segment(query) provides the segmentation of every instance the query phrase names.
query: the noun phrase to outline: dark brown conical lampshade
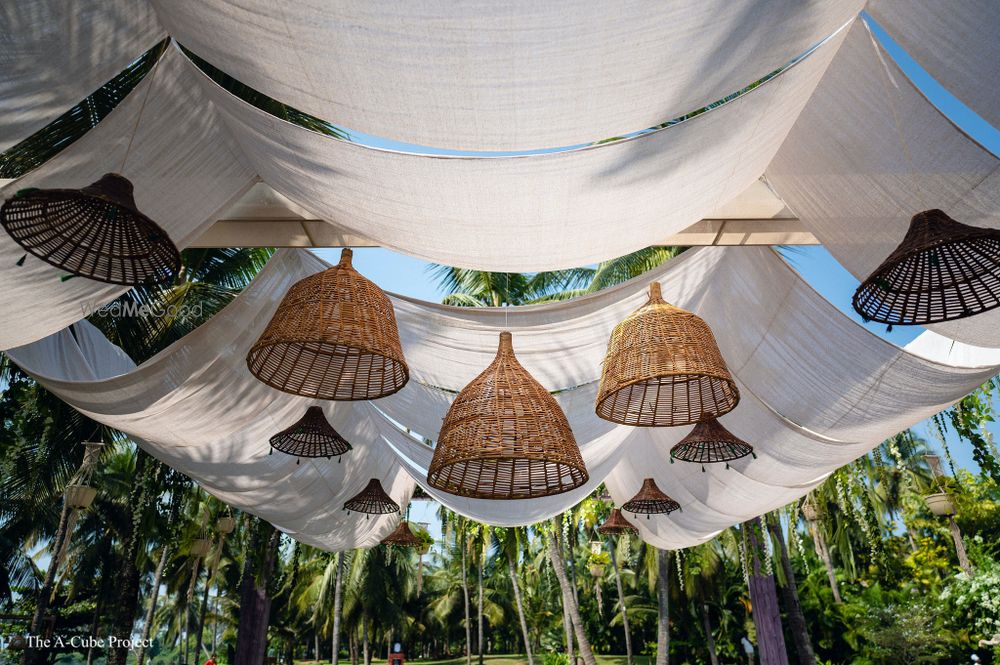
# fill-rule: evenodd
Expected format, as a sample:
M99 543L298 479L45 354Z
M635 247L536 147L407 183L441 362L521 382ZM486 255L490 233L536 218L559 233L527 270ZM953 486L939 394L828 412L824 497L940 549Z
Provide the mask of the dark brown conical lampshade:
M422 540L413 534L406 520L401 520L399 524L395 530L381 541L382 544L403 547L419 548L424 544Z
M655 514L668 514L681 508L679 503L661 491L652 478L646 478L643 482L641 489L634 497L622 505L621 510L629 512L648 515Z
M709 463L726 463L753 454L753 446L740 439L727 430L716 418L696 423L691 432L675 445L670 452L672 459L676 459L704 464Z
M320 399L337 400L369 400L393 394L407 383L409 375L402 351L392 304L383 291L356 271L351 264L352 251L344 248L338 265L300 280L289 289L262 335L249 351L246 361L250 370L261 382L284 392Z
M909 229L901 244L886 259L858 288L852 300L853 307L865 320L894 325L921 325L959 319L975 315L1000 306L1000 230L974 227L957 222L942 211L935 209L919 213L912 218Z
M81 189L26 189L18 192L0 207L0 223L11 237L28 252L49 264L73 274L108 283L131 286L172 282L181 267L180 253L165 231L135 207L132 182L120 175L109 172L92 184Z
M343 510L364 513L370 515L376 515L398 513L401 509L384 490L378 479L371 479L368 484L361 492L345 502Z
M606 521L598 527L598 532L604 535L611 536L616 536L628 533L633 535L638 534L638 529L626 519L618 508L613 508L610 515Z
M459 393L445 417L428 473L428 481L432 487L449 493L468 497L490 499L519 499L549 496L572 490L586 483L589 477L569 423L555 399L520 364L513 353L511 333L505 331L500 334L499 349L493 362Z
M328 422L320 406L310 406L303 417L291 426L270 438L270 445L281 452L298 457L313 458L325 457L329 459L333 457L339 457L352 449L351 444L342 437Z
M617 325L612 333L605 358L595 411L599 417L615 423L643 427L674 426L690 424L705 418L719 416L733 409L739 401L739 391L728 369L709 326L699 316L669 304L662 299L659 282L650 284L649 301Z

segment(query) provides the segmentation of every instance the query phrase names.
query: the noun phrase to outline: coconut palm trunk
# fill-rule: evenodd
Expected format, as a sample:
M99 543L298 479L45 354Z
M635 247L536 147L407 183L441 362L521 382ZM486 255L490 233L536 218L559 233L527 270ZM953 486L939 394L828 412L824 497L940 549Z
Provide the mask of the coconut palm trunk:
M332 652L331 657L331 665L338 665L339 657L341 624L342 620L343 588L344 551L340 551L337 555L334 600L334 613L331 643Z
M755 626L761 665L788 665L788 660L783 633L774 576L763 570L761 563L761 554L765 545L765 532L759 517L744 523L743 528L750 566L749 575L749 588L753 620Z
M528 665L534 665L534 663L531 646L531 641L526 619L517 573L517 568L513 557L509 556L507 557L508 571L511 581L516 606L518 613Z
M464 527L462 528L461 551L462 581L464 608L465 630L465 647L466 661L467 665L471 665L471 630L470 607L470 600L467 570L467 536Z
M370 665L371 661L367 615L362 615L362 639L363 661L364 665Z
M59 563L57 555L63 548L67 534L70 509L64 500L57 529L51 544L51 553L45 577L36 597L35 610L30 627L30 634L37 635L42 634L42 623L49 606L49 602L54 585ZM47 653L41 649L29 648L23 652L21 661L23 665L40 665L47 660Z
M135 661L136 665L144 665L145 649L144 644L149 637L159 595L159 591L166 562L169 555L169 545L165 544L161 549L159 559L154 573L153 584L150 592L151 594L144 618L140 644L137 653Z
M201 657L204 639L203 640L210 597L211 575L207 574L205 580L199 617L194 652L194 663L197 664ZM219 556L222 556L220 551Z
M657 638L656 665L669 665L669 553L664 550L657 548L657 580L656 585L658 609L658 625Z
M804 615L798 594L795 576L792 567L785 538L777 518L772 514L767 517L768 527L774 539L779 545L780 558L785 581L782 591L791 631L800 665L815 665L816 661Z
M552 518L552 530L547 545L553 569L562 591L564 607L568 609L579 649L585 665L597 665L589 640L584 632L582 618L566 573L565 564L562 557L559 534L561 529L559 518Z
M273 574L281 534L268 523L255 517L256 524L245 564L241 583L240 598L240 615L237 633L236 653L233 665L262 665L266 654L267 644L267 630L272 600L269 591L270 582ZM254 562L259 556L259 562ZM262 551L260 555L255 554Z
M478 634L477 637L478 665L483 665L484 659L484 636L483 613L484 594L483 581L483 570L484 564L482 552L480 552L480 557L477 574L478 578L477 630Z
M824 566L833 595L835 603L840 604L843 602L836 576L836 572L832 562L832 558L827 544L823 535L821 526L818 521L809 521L809 530L812 537L817 554Z
M719 662L713 630L710 619L708 604L704 597L704 592L699 582L698 601L701 609L700 613L706 638L706 647L708 651L711 665L719 665Z
M623 625L627 660L627 665L633 665L633 658L631 637L624 591L622 579L617 559L617 549L615 539L609 539L608 544L608 548L615 578Z

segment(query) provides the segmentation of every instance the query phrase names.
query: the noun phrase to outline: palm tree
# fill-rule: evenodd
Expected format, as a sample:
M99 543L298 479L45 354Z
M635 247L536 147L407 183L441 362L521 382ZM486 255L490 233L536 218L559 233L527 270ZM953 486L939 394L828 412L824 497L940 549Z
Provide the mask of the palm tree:
M583 627L583 623L578 604L566 572L566 567L563 557L561 541L561 519L555 516L551 521L549 533L547 535L547 545L550 562L561 589L565 611L568 611L578 646L585 665L596 665L596 661L588 638Z
M493 532L498 544L499 553L505 559L519 619L527 661L529 665L534 665L530 638L518 576L517 570L521 547L523 528L519 527L511 528L495 528Z
M764 518L771 534L773 542L777 543L784 580L781 589L790 626L790 631L794 641L800 665L815 665L816 661L804 615L798 594L795 576L791 563L785 538L778 517L773 512ZM789 526L794 529L794 524Z

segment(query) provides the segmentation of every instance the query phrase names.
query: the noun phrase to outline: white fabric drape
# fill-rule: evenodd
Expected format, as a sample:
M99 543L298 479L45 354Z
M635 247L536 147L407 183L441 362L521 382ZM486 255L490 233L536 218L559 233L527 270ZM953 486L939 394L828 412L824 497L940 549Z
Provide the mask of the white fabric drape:
M426 488L440 502L474 519L506 525L534 522L565 510L604 480L618 504L631 496L648 474L683 505L683 513L639 522L645 538L665 548L700 543L722 528L795 499L839 466L869 450L882 439L950 405L996 372L1000 352L963 347L936 335L921 340L915 353L901 350L868 333L822 299L770 250L758 248L708 248L689 252L646 277L576 301L504 311L457 309L394 297L404 349L414 377L401 393L372 403L328 403L324 407L333 424L356 447L341 460L296 461L282 455L267 456L267 438L299 417L312 401L271 390L250 376L243 359L290 284L324 265L308 252L281 251L236 301L203 326L136 369L89 324L77 324L75 338L66 331L9 353L14 360L60 397L89 416L132 435L152 454L191 476L223 500L260 515L305 542L327 548L370 545L391 531L395 518L367 519L342 513L342 502L377 476L397 501L405 504L415 480L423 485L432 450L422 439L434 439L455 391L495 354L497 330L506 318L520 362L556 394L573 428L592 478L588 485L575 492L542 499L498 502L461 499ZM744 396L739 408L722 419L726 426L755 445L759 459L734 462L729 470L668 463L668 450L689 428L650 430L615 426L593 416L593 399L600 367L598 342L622 316L643 302L643 291L649 279L662 281L666 298L699 313L711 324Z
M732 102L680 124L633 139L564 153L498 158L438 157L374 149L323 136L269 115L228 94L206 77L201 78L253 167L266 183L312 213L388 248L439 263L497 271L529 271L572 267L619 256L658 242L700 220L744 190L761 175L814 88L844 36L844 30L791 69Z
M1000 33L1000 5L994 0L963 0L959 3L941 2L937 0L870 0L866 10L931 76L980 116L995 127L1000 128L1000 90L997 64L1000 59L1000 47L996 36Z
M165 36L165 31L158 23L152 7L145 0L12 0L0 4L0 143L0 152L26 138L65 112L102 86Z
M864 25L858 22L851 30L838 55L766 172L767 181L839 262L862 280L901 242L913 213L937 207L962 223L1000 228L1000 160L961 132L914 88L907 78L873 42ZM935 325L930 328L957 340L981 346L1000 347L1000 313L995 311L963 320Z
M288 105L354 131L429 147L487 151L541 149L593 142L654 126L716 101L786 64L855 16L863 4L860 0L677 0L669 2L574 2L417 0L403 3L370 0L273 2L265 0L153 0L162 22L176 39L210 63L252 87Z
M22 188L69 188L86 186L107 172L119 172L147 89L152 84L123 174L133 181L137 207L164 228L181 249L191 243L214 220L218 212L244 193L254 181L254 173L244 165L242 155L218 120L213 107L195 80L185 58L171 47L156 68L103 122L41 167L0 189L0 199L6 199ZM79 277L62 282L59 277L67 274L30 255L22 266L15 265L24 252L6 233L0 234L0 350L22 345L63 329L128 289Z

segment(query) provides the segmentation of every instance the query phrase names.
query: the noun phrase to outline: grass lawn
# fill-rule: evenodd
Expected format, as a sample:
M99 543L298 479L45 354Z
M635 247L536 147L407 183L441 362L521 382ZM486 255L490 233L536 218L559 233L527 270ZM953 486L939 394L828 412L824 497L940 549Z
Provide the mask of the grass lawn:
M489 665L527 665L527 658L520 654L498 654L484 656L484 664ZM407 660L406 663L418 663L422 665L465 665L465 657L459 657L445 660ZM626 665L626 655L596 655L598 665ZM330 661L306 661L296 660L294 665L330 665ZM648 656L637 655L633 658L635 665L649 665L650 660ZM350 665L350 658L341 658L338 665ZM373 658L372 664L385 663L385 659ZM537 655L535 659L536 665L541 662L541 655ZM473 653L473 665L477 665L478 661L476 655Z

